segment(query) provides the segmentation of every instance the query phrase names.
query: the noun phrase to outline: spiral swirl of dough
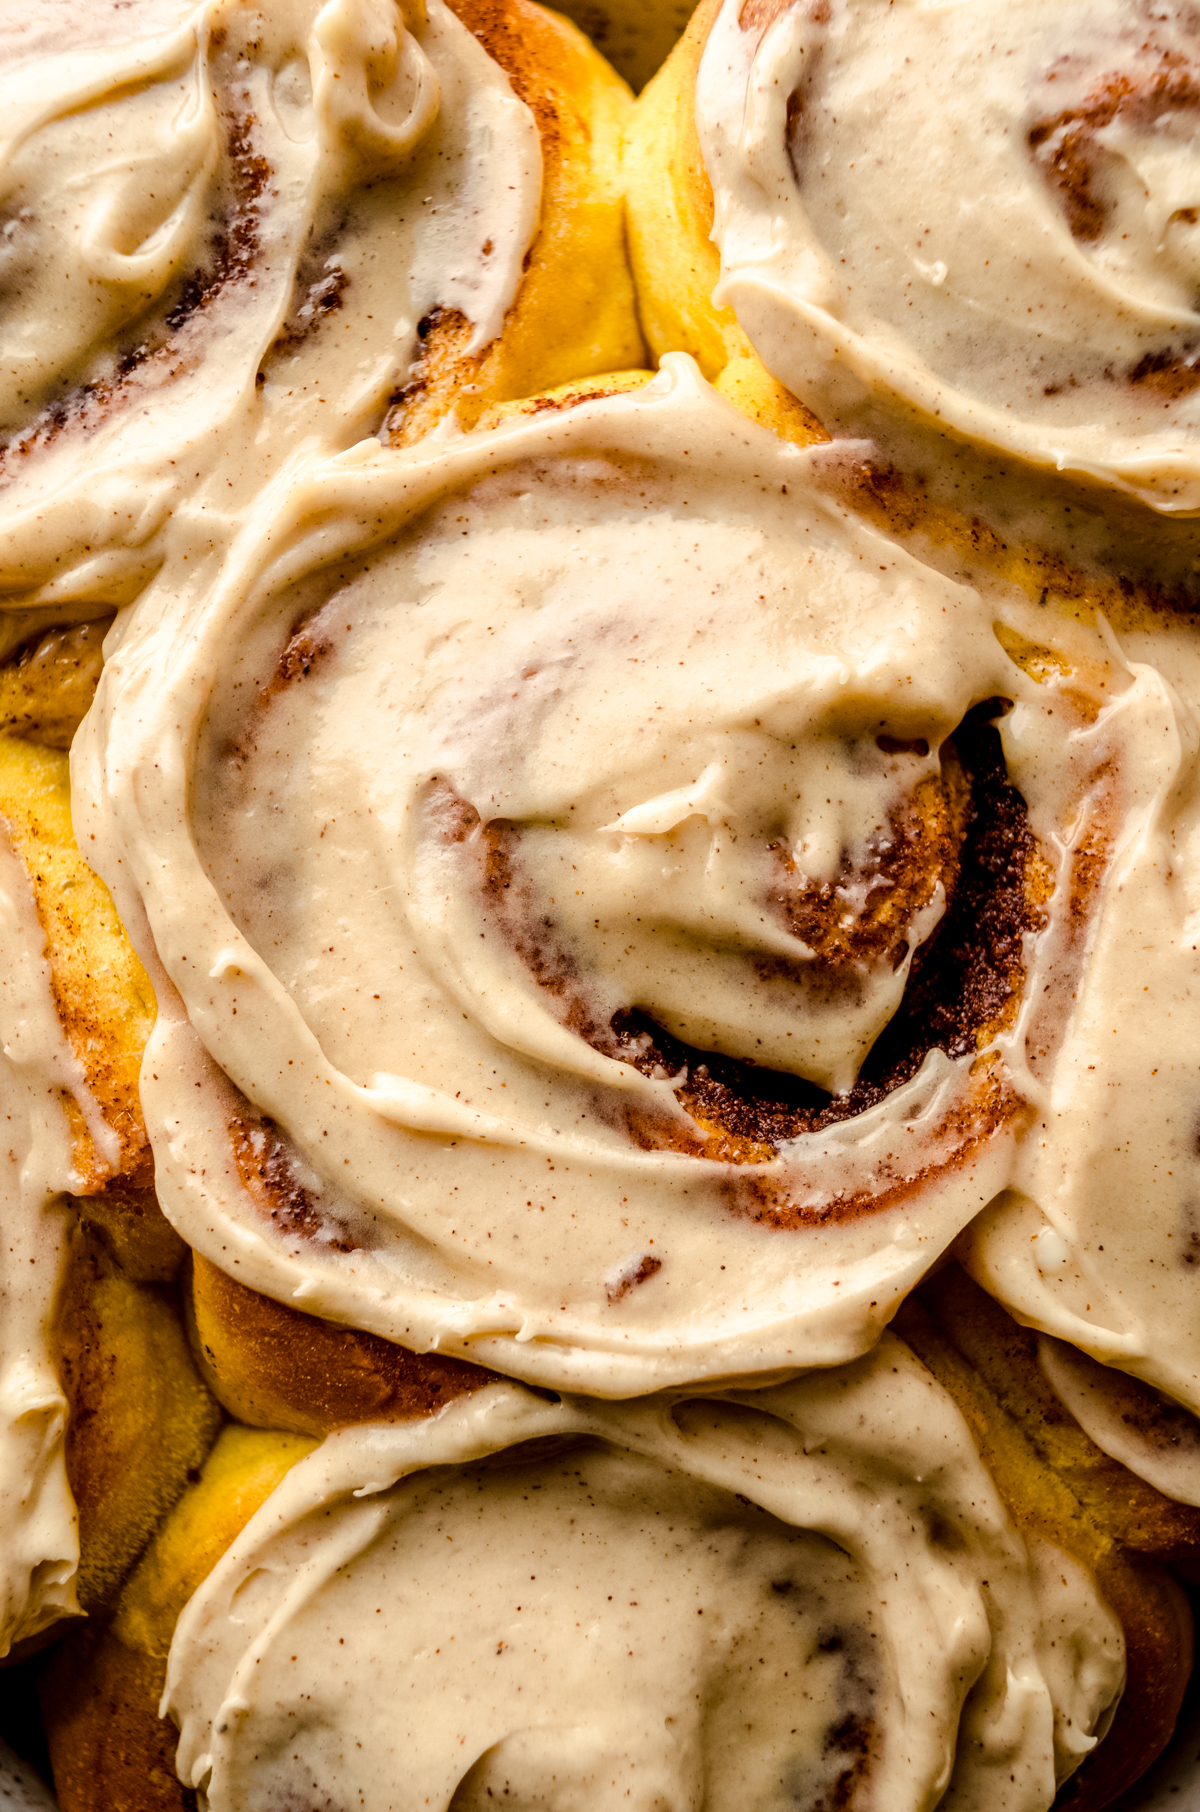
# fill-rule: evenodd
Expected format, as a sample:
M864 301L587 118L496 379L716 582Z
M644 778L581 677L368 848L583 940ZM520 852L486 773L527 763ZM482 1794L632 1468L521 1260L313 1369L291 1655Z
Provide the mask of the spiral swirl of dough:
M251 1287L422 1350L438 1345L532 1380L624 1394L680 1380L841 1361L865 1349L930 1260L1009 1180L1032 1104L1043 1100L1110 847L1172 705L1154 676L1113 667L1100 636L1069 683L1054 665L1032 678L992 630L999 601L945 578L850 517L819 488L828 455L786 447L732 414L682 356L648 389L401 455L367 445L280 487L215 587L181 574L150 596L109 665L75 760L77 818L154 977L161 1015L141 1075L162 1203L189 1243Z

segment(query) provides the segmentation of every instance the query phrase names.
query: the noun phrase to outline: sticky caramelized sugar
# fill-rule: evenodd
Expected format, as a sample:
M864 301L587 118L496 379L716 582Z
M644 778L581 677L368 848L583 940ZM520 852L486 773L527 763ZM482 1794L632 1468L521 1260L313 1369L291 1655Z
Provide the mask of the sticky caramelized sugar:
M798 873L793 855L778 843L771 846L781 871L779 890L770 901L793 934L811 949L818 964L835 974L863 963L887 962L896 970L909 953L910 924L931 901L939 883L949 895L958 881L962 843L969 809L969 784L952 747L947 749L940 776L927 776L868 842L866 861L847 864L836 879L817 883ZM886 754L906 749L927 755L927 744L903 744L883 735L877 741Z
M538 903L519 862L519 833L504 821L482 825L474 808L444 789L436 806L442 838L449 844L479 837L485 912L541 991L555 1002L556 1017L595 1048L657 1079L674 1078L678 1098L697 1122L696 1150L724 1161L759 1163L773 1157L782 1142L839 1124L872 1108L915 1075L931 1049L955 1058L982 1048L1015 1019L1025 973L1025 939L1046 925L1047 869L1028 824L1025 802L1008 777L994 719L1008 708L997 698L975 707L943 750L941 774L924 778L868 844L866 861L850 864L834 880L807 884L781 846L773 846L782 882L769 904L814 954L814 967L828 976L830 988L851 987L863 965L883 961L897 968L909 954L907 929L939 885L946 891L946 912L914 957L902 1005L870 1052L852 1090L833 1096L802 1077L687 1045L633 1002L601 1019L575 956L556 940L554 921ZM628 1130L645 1147L679 1146L680 1130L636 1114ZM756 964L763 984L776 980L780 959L764 955Z

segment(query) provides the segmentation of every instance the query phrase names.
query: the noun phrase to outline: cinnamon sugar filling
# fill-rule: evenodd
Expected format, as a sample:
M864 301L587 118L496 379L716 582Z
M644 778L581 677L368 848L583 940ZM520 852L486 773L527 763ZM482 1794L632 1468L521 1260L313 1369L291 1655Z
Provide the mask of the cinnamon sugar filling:
M600 1018L586 973L522 867L520 828L499 820L483 825L475 809L443 787L430 803L447 844L470 845L479 867L483 914L497 929L563 1023L603 1054L630 1064L649 1078L672 1078L679 1099L709 1136L698 1142L705 1155L735 1162L764 1161L785 1142L854 1119L911 1079L934 1048L954 1058L979 1049L1013 1021L1026 977L1026 940L1045 928L1044 864L1029 826L1025 802L1008 777L995 720L1011 706L994 698L974 707L941 750L941 777L920 781L912 794L867 841L867 861L857 865L847 856L837 879L814 883L797 874L794 857L775 843L779 887L764 902L812 952L811 965L831 997L853 992L863 968L878 961L896 969L908 955L910 923L940 883L947 899L944 914L915 953L901 1006L871 1049L851 1090L834 1094L802 1077L721 1052L696 1048L671 1033L636 999ZM657 1128L647 1117L635 1129L640 1144L679 1146L679 1128ZM789 978L789 963L763 955L755 961L764 982ZM897 738L880 737L886 749L898 747Z

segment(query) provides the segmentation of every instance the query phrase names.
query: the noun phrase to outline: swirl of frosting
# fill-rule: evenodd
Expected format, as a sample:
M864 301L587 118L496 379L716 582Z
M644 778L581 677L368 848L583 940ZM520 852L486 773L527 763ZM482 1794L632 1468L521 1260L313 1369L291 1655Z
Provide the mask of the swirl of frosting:
M65 1100L73 1100L104 1150L113 1144L56 1012L46 945L26 871L5 838L0 838L0 923L4 926L0 967L0 1104L7 1131L2 1171L6 1235L0 1260L4 1321L0 1341L0 1560L0 1656L78 1608L75 1581L79 1552L77 1517L66 1477L63 1441L68 1410L52 1350L52 1324L63 1273L69 1224L65 1193L80 1186Z
M1200 40L1190 7L1146 9L1130 0L1100 0L1083 10L1040 0L885 5L882 0L806 0L763 8L726 0L707 41L696 91L696 121L713 190L722 279L715 299L732 305L768 369L831 421L851 422L876 398L1002 453L1124 489L1161 511L1200 513L1200 155Z
M161 1202L189 1243L252 1288L422 1350L442 1346L532 1380L622 1395L674 1381L837 1362L863 1352L928 1263L1005 1184L1073 993L1093 895L1162 701L1108 661L1094 633L1076 664L1008 654L992 625L1011 605L950 580L856 520L817 487L829 454L787 446L733 413L680 354L649 388L402 454L369 444L280 484L214 585L179 568L146 595L110 661L73 756L75 821L153 975L160 1013L140 1081Z
M1200 1414L1200 1316L1196 1313L1200 1249L1200 1034L1193 1005L1200 993L1200 814L1197 810L1200 737L1192 623L1185 639L1160 633L1141 638L1153 661L1129 660L1131 679L1152 700L1158 728L1146 736L1133 796L1095 907L1087 958L1046 1095L1014 1169L1013 1184L970 1229L965 1257L976 1277L1023 1321L1150 1385ZM1185 1501L1200 1492L1194 1461L1163 1474L1152 1452L1140 1461L1131 1428L1117 1450L1095 1416L1094 1368L1060 1368L1070 1405L1099 1442L1153 1481L1173 1475Z
M5 532L0 587L11 607L128 601L162 561L161 529L185 499L203 511L206 544L220 538L232 502L254 494L299 442L345 447L375 427L419 348L417 324L433 306L460 308L478 347L495 338L521 278L521 262L537 223L541 170L538 129L500 70L440 0L402 10L393 0L291 0L262 12L240 0L120 5L110 2L71 19L73 39L39 33L36 6L9 7L0 26L0 511Z
M495 1803L590 1808L704 1804L715 1812L790 1804L919 1808L940 1801L1041 1812L1103 1727L1124 1675L1121 1631L1084 1570L1048 1546L1030 1554L1010 1525L957 1410L900 1342L887 1335L878 1351L848 1368L754 1396L614 1408L579 1401L549 1405L502 1384L419 1425L342 1430L292 1470L183 1611L172 1646L165 1699L182 1727L177 1767L214 1812L272 1799L383 1804L401 1752L410 1802L465 1811Z

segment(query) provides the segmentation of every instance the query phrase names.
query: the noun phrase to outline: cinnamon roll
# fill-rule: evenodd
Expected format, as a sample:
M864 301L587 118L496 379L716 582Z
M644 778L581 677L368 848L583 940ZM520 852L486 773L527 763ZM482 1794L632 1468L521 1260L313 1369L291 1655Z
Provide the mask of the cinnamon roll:
M647 1798L724 1807L791 1803L920 1807L945 1794L994 1808L1044 1807L1106 1728L1124 1677L1124 1636L1082 1565L1059 1547L1016 1534L951 1398L893 1336L866 1359L768 1391L620 1406L540 1400L513 1384L496 1384L429 1421L341 1431L295 1464L228 1546L258 1495L236 1510L208 1469L143 1562L91 1667L125 1722L120 1746L100 1708L51 1717L52 1736L120 1780L119 1749L152 1739L155 1679L180 1726L178 1769L210 1806L274 1804L291 1794L383 1804L401 1753L406 1796L463 1810L502 1797L595 1807ZM259 1465L284 1466L296 1453L266 1446ZM125 1776L134 1812L153 1801Z
M438 0L290 0L261 11L240 0L112 0L59 18L24 0L0 20L0 104L5 122L0 267L0 459L0 596L37 626L128 602L162 563L172 521L191 560L225 543L233 515L300 449L345 447L369 432L415 437L461 398L476 405L580 372L638 363L640 347L622 246L618 135L628 92L576 30L525 0L463 1L456 12Z
M55 1311L81 1201L90 1202L96 1222L107 1224L137 1277L177 1269L181 1247L153 1200L150 1151L138 1101L137 1070L155 1008L146 975L121 930L107 890L83 861L71 832L66 755L28 740L0 734L0 906L6 922L0 978L0 1014L3 1018L0 1090L8 1133L3 1152L6 1239L0 1261L5 1313L0 1333L0 1443L3 1453L0 1655L74 1611L79 1538L67 1477L64 1441L67 1405L55 1332ZM52 740L70 709L47 661L24 688L25 728L38 729L36 694L49 695Z
M1169 1632L1180 1629L1179 1589L1160 1563L1167 1561L1193 1578L1200 1544L1200 1522L1195 1511L1143 1483L1099 1448L1052 1388L1039 1363L1037 1336L1018 1326L953 1264L923 1284L902 1306L896 1326L963 1412L1014 1520L1024 1533L1064 1546L1093 1571L1106 1601L1122 1620L1127 1640L1128 1681L1118 1712L1101 1748L1085 1762L1071 1789L1086 1804L1107 1805L1142 1777L1148 1761L1171 1736L1185 1687L1187 1663ZM1184 1638L1183 1656L1190 1655L1190 1638Z
M870 0L760 4L706 4L644 104L631 185L641 271L650 278L646 321L657 350L699 336L723 366L744 334L768 370L828 425L876 433L882 414L899 412L1013 460L1119 490L1164 513L1200 512L1195 361L1200 331L1195 295L1200 167L1194 155L1200 41L1187 6L1149 12L1133 0L1101 0L1083 10L1031 0L1017 6L933 5L889 9ZM664 251L655 246L654 165L664 143L670 158L673 226ZM696 257L696 237L710 210L718 254Z
M80 1609L91 1618L105 1618L141 1550L207 1456L221 1420L220 1408L201 1380L192 1358L173 1280L120 1262L103 1230L86 1217L86 1208L73 1232L67 1271L54 1322L53 1352L68 1410L64 1447L65 1471L78 1518L79 1564L74 1583Z
M110 663L76 752L76 809L153 976L160 1010L141 1075L161 1203L189 1245L226 1274L281 1302L419 1350L438 1349L543 1384L624 1396L662 1385L835 1363L866 1350L917 1277L1008 1180L1054 1061L1114 849L1175 706L1156 674L1128 674L1099 633L1077 624L1038 656L1045 619L1014 586L957 584L836 503L837 460L789 447L728 410L685 359L639 390L530 414L426 451L358 450L279 490L216 586L144 608Z

